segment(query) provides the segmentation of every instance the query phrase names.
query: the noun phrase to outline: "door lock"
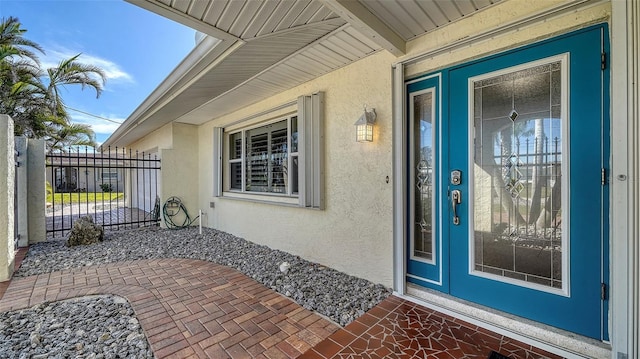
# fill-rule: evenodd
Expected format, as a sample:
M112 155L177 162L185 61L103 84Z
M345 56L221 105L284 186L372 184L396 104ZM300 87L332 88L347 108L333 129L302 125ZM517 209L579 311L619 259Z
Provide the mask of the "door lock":
M459 190L452 190L451 192L451 196L453 215L453 224L455 225L459 225L460 223L460 219L457 212L457 208L458 204L460 204L462 200L461 195L461 191Z
M462 182L462 177L461 179L462 173L460 170L452 170L450 174L450 181L452 185L460 185Z

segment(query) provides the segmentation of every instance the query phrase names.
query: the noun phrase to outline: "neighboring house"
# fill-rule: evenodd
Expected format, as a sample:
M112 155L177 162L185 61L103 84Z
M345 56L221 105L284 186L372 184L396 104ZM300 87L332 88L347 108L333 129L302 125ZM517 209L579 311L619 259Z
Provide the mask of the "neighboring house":
M96 153L71 152L47 154L46 177L47 182L51 184L53 190L58 193L71 192L123 192L126 207L137 208L149 213L153 210L158 193L159 179L155 154L143 153L124 154L112 152Z
M59 193L68 192L103 192L103 188L110 188L110 192L122 192L124 188L125 173L123 160L115 158L108 158L102 154L96 153L57 153L48 156L49 163L47 165L46 176L46 180L51 184L54 191Z
M158 189L163 202L171 196L179 196L191 214L203 210L204 224L394 288L396 293L443 312L562 355L607 358L636 358L640 355L639 208L638 60L640 9L637 1L412 0L186 1L135 0L135 4L209 35L200 39L191 53L105 143L158 153L163 163ZM356 123L375 117L371 142L356 142Z

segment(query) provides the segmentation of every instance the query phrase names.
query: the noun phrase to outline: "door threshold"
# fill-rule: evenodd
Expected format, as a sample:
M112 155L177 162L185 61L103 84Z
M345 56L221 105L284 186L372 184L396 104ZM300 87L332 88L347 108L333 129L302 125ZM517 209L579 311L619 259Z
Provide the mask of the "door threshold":
M426 288L421 287L411 283L406 283L406 294L394 293L394 294L405 299L497 333L520 341L533 346L567 358L583 358L606 359L611 358L611 348L609 344L519 317L487 308Z

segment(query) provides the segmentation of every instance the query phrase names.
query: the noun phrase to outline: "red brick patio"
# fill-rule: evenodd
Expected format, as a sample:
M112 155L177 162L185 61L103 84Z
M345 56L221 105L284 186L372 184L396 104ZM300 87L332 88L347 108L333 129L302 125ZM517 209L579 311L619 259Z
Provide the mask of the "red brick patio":
M513 359L554 358L559 357L527 345L392 296L346 327L341 329L334 323L312 312L233 269L208 262L184 259L160 259L135 261L93 266L12 280L0 302L0 311L27 308L46 301L53 301L94 294L115 294L126 298L131 304L157 358L423 358L487 358L493 349Z
M157 358L288 358L298 356L320 342L338 329L337 325L303 308L289 299L271 290L233 269L208 262L184 259L163 259L125 262L87 267L22 278L14 278L0 302L0 312L31 307L45 301L54 301L93 294L115 294L126 298L131 304Z

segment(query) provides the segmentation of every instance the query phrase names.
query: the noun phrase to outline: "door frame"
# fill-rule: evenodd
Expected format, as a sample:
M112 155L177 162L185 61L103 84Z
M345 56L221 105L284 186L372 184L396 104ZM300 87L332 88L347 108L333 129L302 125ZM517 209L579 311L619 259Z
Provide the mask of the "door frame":
M408 194L407 184L408 158L407 151L408 141L404 136L406 132L407 100L405 68L408 66L469 45L475 40L483 38L487 34L479 33L478 35L458 41L442 49L435 49L393 64L392 79L393 117L393 173L395 178L393 192L394 214L393 218L394 230L394 290L396 294L441 312L467 321L561 355L580 353L598 353L603 357L610 357L611 350L575 337L570 333L556 332L539 323L527 323L464 303L430 289L417 290L406 280L407 268L407 240L410 233L407 226L410 211L405 200ZM618 332L617 338L611 338L611 342L620 343L614 347L622 348L620 353L626 352L626 345L629 344L626 327L629 319L624 317L628 312L626 307L620 307L616 310L609 301L604 310L612 312L605 330L613 328L625 328L624 332ZM627 263L612 261L603 273L610 281L615 268L619 274L622 268L628 268ZM485 59L524 47L545 42L532 39L527 45L515 44L510 48L499 53L485 53L481 58ZM617 111L612 106L615 101L605 108L610 117L610 131L618 133L624 132L611 114ZM611 157L622 152L626 155L626 149L621 142L611 141L607 146ZM612 219L605 233L609 235L609 253L614 251L614 239L612 233L617 222ZM612 218L615 205L610 195L604 198L604 205L609 206ZM616 73L621 77L626 76L626 72L619 68L610 70L610 77ZM611 282L611 292L616 289L612 286L617 283L617 292L622 287L627 289L627 283ZM501 30L499 34L505 34L514 29L517 24L510 25ZM611 30L609 37L622 31L619 26L617 31ZM605 91L605 96L610 97L613 90ZM626 302L629 298L618 298L618 302ZM613 175L608 174L610 182L614 181ZM561 336L562 347L556 344ZM467 59L465 63L472 63L475 59ZM609 25L606 21L597 26ZM565 35L573 32L567 29ZM562 34L552 38L562 37ZM610 46L615 49L615 43ZM583 30L592 26L585 26ZM619 246L616 253L620 253ZM622 194L616 196L620 198Z

